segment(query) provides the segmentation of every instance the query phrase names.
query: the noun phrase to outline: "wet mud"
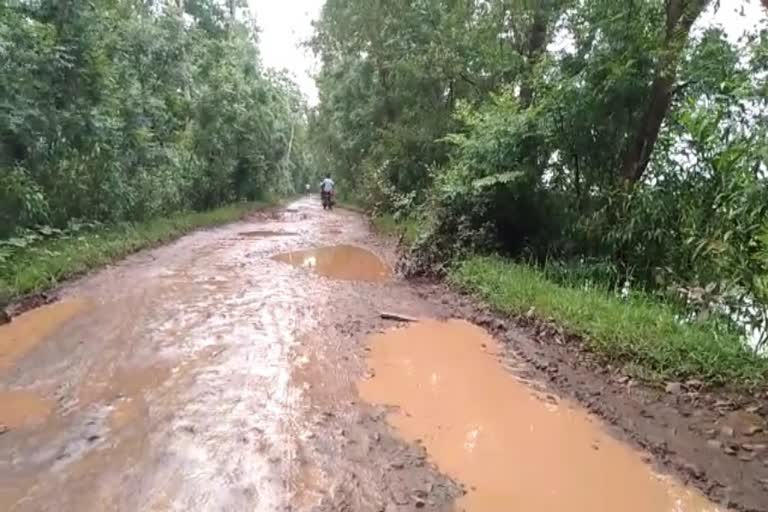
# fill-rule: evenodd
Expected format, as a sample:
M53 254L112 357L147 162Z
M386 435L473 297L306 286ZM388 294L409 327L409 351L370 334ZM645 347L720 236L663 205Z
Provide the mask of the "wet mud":
M670 478L655 474L639 453L604 432L598 419L587 414L578 406L549 394L534 391L529 385L515 378L498 360L502 353L502 346L482 329L462 321L427 321L374 336L371 341L370 367L375 376L360 383L361 396L370 401L399 408L388 417L400 433L411 442L420 441L440 469L465 484L469 491L458 503L459 509L469 511L513 510L541 511L626 511L713 512L720 510L697 493Z
M256 230L254 231L249 231L238 233L239 237L250 238L265 238L281 236L294 236L298 234L294 232L279 231L261 230Z
M347 212L326 212L309 199L290 209L255 214L230 226L194 233L164 247L142 252L57 290L61 301L20 315L0 330L0 402L3 412L0 440L0 509L16 512L46 510L135 510L374 511L408 499L415 481L432 483L431 510L447 510L458 489L423 460L410 471L392 473L391 460L420 460L418 451L390 432L374 411L357 405L354 383L363 370L361 333L368 328L360 320L375 318L379 300L391 292L399 303L408 288L392 281L388 249L370 236L365 219ZM316 259L310 272L298 272L292 266L274 259L279 254L301 253ZM339 234L329 238L323 229L328 225L343 227ZM307 252L321 243L339 246ZM300 353L311 354L302 367ZM324 406L332 417L318 412Z
M339 209L326 213L314 196L297 202L289 208L257 212L231 225L193 233L169 245L142 252L55 290L59 301L22 314L0 328L0 510L18 512L49 510L105 511L186 510L329 512L378 512L488 510L544 510L552 504L574 504L568 510L601 510L601 504L618 503L618 509L665 506L671 498L695 511L699 499L677 480L659 477L677 465L648 466L648 461L665 461L658 450L638 453L638 439L601 428L596 419L550 389L559 387L537 359L533 341L509 341L514 329L493 331L507 342L503 350L475 327L449 322L450 332L390 339L393 322L380 318L381 312L393 311L416 318L450 318L463 312L459 298L444 290L405 282L392 274L396 248L372 235L363 216ZM745 444L739 436L751 435L752 465L761 464L761 434L735 407L700 427ZM714 456L705 471L729 470L735 480L750 481L751 474ZM671 432L675 422L666 417L662 439L670 450L687 432ZM605 393L605 404L629 402L626 396ZM574 378L562 391L592 386ZM647 430L638 411L625 415ZM511 373L502 370L499 361L516 363ZM614 484L595 486L598 474ZM737 482L729 495L738 508ZM557 464L558 453L568 457L569 464ZM368 346L369 334L382 339ZM619 503L616 489L623 489L624 501ZM547 356L564 367L556 353Z

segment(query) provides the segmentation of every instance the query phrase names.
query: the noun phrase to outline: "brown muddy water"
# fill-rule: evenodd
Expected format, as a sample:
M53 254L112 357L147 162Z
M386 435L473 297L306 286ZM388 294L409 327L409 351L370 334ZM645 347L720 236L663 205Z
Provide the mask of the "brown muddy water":
M370 251L351 245L338 245L329 247L296 251L277 255L275 259L282 262L287 263L296 267L306 268L322 276L341 280L383 282L387 280L392 276L392 271L380 258Z
M57 329L60 325L76 315L87 307L87 302L83 300L67 300L43 306L17 317L10 323L0 326L0 372L12 367L16 362Z
M50 400L45 399L38 395L32 392L19 390L0 392L0 428L7 428L12 429L32 426L44 422L53 409L53 405Z
M406 328L392 330L372 337L369 364L374 376L358 385L362 397L373 403L399 407L388 418L406 440L423 444L437 467L464 484L469 493L458 502L458 509L470 512L518 511L523 512L615 512L713 512L719 509L692 490L669 478L658 475L641 459L641 454L613 438L602 428L600 421L573 404L533 390L529 385L515 378L500 362L502 347L482 329L462 321L424 321Z

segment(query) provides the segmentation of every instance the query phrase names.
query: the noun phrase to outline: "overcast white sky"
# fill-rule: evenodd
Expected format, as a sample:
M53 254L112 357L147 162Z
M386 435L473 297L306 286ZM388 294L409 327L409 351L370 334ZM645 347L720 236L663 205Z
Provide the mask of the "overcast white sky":
M309 38L312 33L311 21L319 16L324 0L249 0L250 6L262 31L261 36L261 50L263 61L267 66L280 69L284 68L293 74L302 91L306 94L312 106L317 103L317 91L312 76L317 70L317 65L311 52L300 47L301 43ZM766 13L757 0L721 0L719 10L710 9L698 22L696 27L705 27L717 22L725 28L734 42L742 35L745 29L753 27L766 19Z
M312 34L311 21L319 17L324 0L248 0L252 11L255 15L261 31L260 40L262 58L266 66L281 69L285 68L293 74L298 84L313 106L317 101L317 92L312 75L317 71L312 52L301 47L301 43L308 39Z
M717 2L713 2L712 7L698 20L697 27L704 27L709 26L714 23L722 25L724 29L728 32L729 37L734 43L746 30L750 30L766 20L766 9L761 5L759 0L720 0L720 7L716 12L714 8Z

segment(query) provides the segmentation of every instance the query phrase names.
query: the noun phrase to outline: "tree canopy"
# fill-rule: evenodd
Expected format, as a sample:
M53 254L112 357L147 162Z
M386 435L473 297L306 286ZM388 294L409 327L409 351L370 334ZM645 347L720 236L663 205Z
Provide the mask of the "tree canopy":
M768 25L763 24L734 43L721 28L700 23L706 10L741 8L744 3L703 0L494 0L417 0L413 1L327 0L311 44L323 64L317 80L321 102L310 118L310 137L317 156L349 188L377 210L424 217L428 228L413 250L419 256L415 271L438 268L455 253L493 249L539 262L556 260L591 269L614 285L629 281L640 288L716 296L719 304L732 300L765 320L765 307L751 307L756 298L767 304L768 177L765 163L768 150L766 114Z
M304 98L289 78L262 67L258 51L258 30L241 0L90 0L9 0L0 7L0 223L0 237L40 225L62 228L74 222L138 220L185 209L206 209L232 201L258 198L270 193L288 193L305 180L309 167L305 146L307 113Z

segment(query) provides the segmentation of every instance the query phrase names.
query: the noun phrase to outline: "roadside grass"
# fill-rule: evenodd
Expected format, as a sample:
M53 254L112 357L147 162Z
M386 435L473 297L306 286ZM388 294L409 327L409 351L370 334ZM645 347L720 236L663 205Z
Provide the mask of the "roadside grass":
M363 214L367 214L363 206L356 202L342 201L337 203L336 202L336 207L348 210L353 212Z
M41 292L51 288L68 278L102 266L144 248L170 241L198 228L211 227L240 219L247 213L266 206L271 203L239 203L204 212L184 212L139 223L123 223L65 237L40 240L26 247L15 249L0 262L0 306L28 293Z
M412 244L417 238L420 231L421 225L418 219L414 217L410 217L403 219L396 219L392 214L383 214L372 218L374 229L379 233L391 236L402 236L407 243Z
M349 193L347 189L342 189L336 196L336 206L345 209L359 213L366 213L366 202L363 197L352 193ZM319 202L320 198L319 193L313 191L313 195L316 195Z
M497 257L472 257L456 266L448 276L451 283L477 296L501 312L514 315L524 314L533 308L537 317L551 319L567 331L583 337L588 347L597 354L639 372L644 378L657 381L696 378L713 385L732 385L743 388L763 387L768 381L768 360L753 353L741 340L738 334L727 330L714 323L687 324L679 321L676 308L637 294L624 299L598 288L580 289L553 283L540 270Z

